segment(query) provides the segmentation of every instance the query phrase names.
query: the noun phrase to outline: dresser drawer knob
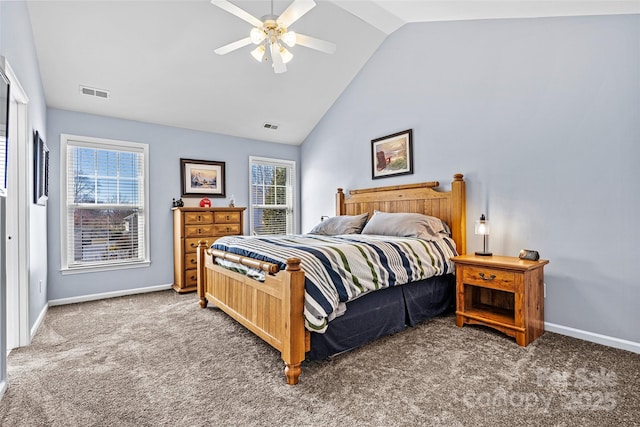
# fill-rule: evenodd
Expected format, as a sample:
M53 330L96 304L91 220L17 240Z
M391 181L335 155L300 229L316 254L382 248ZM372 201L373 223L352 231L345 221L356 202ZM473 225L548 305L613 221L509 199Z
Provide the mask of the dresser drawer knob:
M191 264L197 264L197 261L193 259L190 260Z
M480 271L479 275L481 279L487 281L491 281L495 279L496 277L496 275L492 274L488 277L485 276L485 273L481 272Z

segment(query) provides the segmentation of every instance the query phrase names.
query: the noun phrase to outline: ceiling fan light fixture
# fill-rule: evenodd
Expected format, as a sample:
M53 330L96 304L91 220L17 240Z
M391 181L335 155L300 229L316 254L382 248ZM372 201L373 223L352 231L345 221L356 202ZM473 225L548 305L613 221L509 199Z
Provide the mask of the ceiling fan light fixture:
M258 62L262 62L263 59L265 55L266 50L264 45L260 45L253 50L251 52L252 57Z
M282 57L284 63L286 64L292 60L293 56L294 55L285 48L286 47L281 47L280 50L280 54Z
M290 47L291 47L295 46L296 42L296 33L293 31L286 31L285 33L280 36L281 40Z
M258 28L255 27L251 29L250 33L250 37L252 42L257 45L261 43L265 40L266 36L265 32Z
M316 6L316 2L312 0L293 0L287 8L278 16L274 15L273 8L273 0L271 0L271 13L259 19L227 0L210 0L212 4L241 19L252 25L249 36L218 48L213 51L217 54L224 55L251 44L257 45L250 53L258 62L270 61L273 69L276 74L287 72L286 64L292 60L293 54L286 49L284 45L290 47L301 46L331 54L337 49L335 44L327 41L289 31L289 27L295 23L304 15Z

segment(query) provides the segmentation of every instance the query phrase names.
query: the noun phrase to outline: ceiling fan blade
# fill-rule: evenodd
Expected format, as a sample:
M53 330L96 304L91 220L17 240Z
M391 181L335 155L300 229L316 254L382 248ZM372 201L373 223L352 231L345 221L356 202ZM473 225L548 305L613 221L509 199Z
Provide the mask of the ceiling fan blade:
M214 50L214 52L219 55L224 55L238 49L248 45L252 43L251 38L247 37L228 44Z
M294 2L278 17L277 22L281 25L285 27L289 27L291 25L309 11L316 5L315 1L311 0L294 0Z
M283 73L287 71L286 65L284 63L282 56L280 52L280 47L278 43L274 43L270 45L270 49L271 57L275 73Z
M320 51L326 53L331 54L335 53L336 49L336 44L323 40L308 36L302 34L296 33L296 44Z
M211 0L212 4L242 19L256 27L262 27L262 21L252 15L244 10L226 0Z

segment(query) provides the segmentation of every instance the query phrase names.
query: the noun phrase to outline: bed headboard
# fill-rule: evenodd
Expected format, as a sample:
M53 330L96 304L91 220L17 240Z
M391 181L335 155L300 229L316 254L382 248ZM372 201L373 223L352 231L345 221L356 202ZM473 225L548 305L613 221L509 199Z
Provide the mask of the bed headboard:
M439 186L438 181L412 184L352 190L348 191L350 196L346 198L342 188L338 188L336 196L336 215L357 215L367 212L372 216L374 210L389 212L401 212L420 213L440 218L446 222L449 226L459 254L466 254L466 219L465 184L462 174L454 174L450 191L440 191L435 188Z

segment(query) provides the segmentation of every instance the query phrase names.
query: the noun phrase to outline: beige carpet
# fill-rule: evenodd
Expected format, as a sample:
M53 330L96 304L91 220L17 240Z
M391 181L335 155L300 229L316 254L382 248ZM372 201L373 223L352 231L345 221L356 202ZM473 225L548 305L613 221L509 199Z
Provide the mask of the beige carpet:
M518 347L512 339L482 327L456 328L453 316L442 317L324 362L304 362L300 385L286 386L278 353L215 308L200 309L195 294L180 295L167 291L51 308L31 347L14 350L9 357L9 389L0 403L0 426L198 426L211 425L420 426L517 426L627 426L640 425L640 355L548 333L526 348Z

